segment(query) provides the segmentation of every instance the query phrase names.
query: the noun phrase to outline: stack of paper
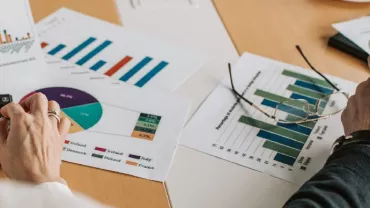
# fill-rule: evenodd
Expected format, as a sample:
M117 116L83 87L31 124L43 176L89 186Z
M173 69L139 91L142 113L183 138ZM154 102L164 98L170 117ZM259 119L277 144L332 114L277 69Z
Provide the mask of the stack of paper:
M189 105L186 101L173 95L160 92L154 89L173 90L183 82L201 66L201 58L191 55L187 52L141 36L117 29L110 25L74 12L63 9L43 21L45 27L39 31L43 41L39 43L27 0L16 0L9 2L0 2L8 6L0 15L0 22L2 27L0 50L2 54L0 62L1 93L13 95L14 100L18 101L37 92L42 92L51 100L58 101L62 110L61 114L71 120L70 133L64 145L63 160L89 166L133 175L152 180L163 181L168 170L177 141L188 114ZM49 59L55 65L46 65L41 47L48 53ZM121 73L125 80L115 81L111 76ZM140 89L148 86L153 89ZM87 66L87 71L80 66ZM9 9L13 12L4 12ZM74 72L68 71L73 68Z
M366 16L358 19L348 21L335 24L333 24L333 26L337 31L341 33L349 39L360 47L369 54L370 54L370 16Z

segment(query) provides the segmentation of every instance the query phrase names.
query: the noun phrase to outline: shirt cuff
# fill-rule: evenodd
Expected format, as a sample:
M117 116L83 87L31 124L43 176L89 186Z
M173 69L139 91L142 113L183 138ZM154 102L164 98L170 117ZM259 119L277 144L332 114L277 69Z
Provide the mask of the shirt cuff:
M43 183L36 186L36 188L49 191L54 193L57 192L70 196L74 196L72 192L68 187L67 185L57 182L46 182L48 183Z

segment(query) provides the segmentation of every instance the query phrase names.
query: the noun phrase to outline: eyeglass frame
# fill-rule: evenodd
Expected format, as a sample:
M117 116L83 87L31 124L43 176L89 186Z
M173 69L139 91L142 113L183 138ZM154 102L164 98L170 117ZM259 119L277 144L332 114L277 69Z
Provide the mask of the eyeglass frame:
M306 102L307 106L311 106L310 105L307 100L301 99L292 99L288 98L287 100L276 105L274 112L274 116L268 113L257 105L256 105L238 92L236 90L234 86L233 78L231 70L231 65L229 62L228 66L231 85L233 93L235 94L241 99L259 111L266 116L280 123L287 124L300 124L313 121L316 121L329 118L330 117L339 113L345 109L345 108L342 109L332 114L328 115L319 115L318 110L320 105L323 100L329 96L331 96L338 93L342 93L347 99L348 101L349 97L349 93L345 92L341 90L335 85L324 75L315 68L307 59L299 45L296 45L296 48L313 71L314 71L319 75L329 84L337 91L322 98L317 101L315 107L316 105L316 111L314 112L305 112L308 113L306 118L302 118L302 120L296 122L288 121L280 119L275 116L278 110L279 105L281 105L288 100L294 100ZM316 118L311 118L313 119L308 118L311 116L319 116Z

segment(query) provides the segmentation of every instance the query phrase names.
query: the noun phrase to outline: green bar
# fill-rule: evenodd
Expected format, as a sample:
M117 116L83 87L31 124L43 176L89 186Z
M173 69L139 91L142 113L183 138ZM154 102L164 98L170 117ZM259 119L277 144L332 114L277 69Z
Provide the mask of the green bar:
M289 138L293 140L305 143L309 136L301 134L291 130L277 126L260 121L249 117L243 116L241 116L239 120L239 122L255 127L274 133L278 134L285 137Z
M293 91L291 92L295 92L302 95L317 99L323 99L326 95L323 93L315 92L298 86L294 85L289 85L287 89L288 90Z
M295 102L289 101L291 102L287 102L285 101L290 100L292 99L281 96L268 92L261 90L257 89L259 90L256 90L255 95L260 96L272 101L279 103L285 102L287 103L285 104L294 107L301 110L303 109L302 104L304 102ZM316 107L315 106L310 104L310 108L312 112L314 111Z
M305 122L300 124L299 125L307 127L313 129L316 124L316 122L310 121L309 122ZM289 114L286 119L288 121L297 121L298 119L298 117L293 115Z
M300 151L290 148L286 146L275 143L267 140L264 144L263 147L269 149L292 157L297 158L300 152Z
M148 128L150 129L157 130L158 126L157 124L148 123L146 122L138 121L136 125L138 127Z
M286 76L291 77L304 81L308 82L312 84L319 85L326 87L330 89L334 89L333 88L327 81L320 79L315 78L298 73L287 70L284 70L282 74Z
M92 156L93 157L95 157L101 159L105 156L93 153Z
M147 122L145 123L159 124L160 122L160 120L154 119L143 117L139 117L138 121Z
M143 127L136 126L134 130L135 131L143 132L153 134L157 133L156 132L156 130L151 129L147 128L143 128Z
M290 98L288 98L281 96L268 92L261 90L257 89L255 93L255 95L263 97L275 102L280 103L285 101L289 99Z

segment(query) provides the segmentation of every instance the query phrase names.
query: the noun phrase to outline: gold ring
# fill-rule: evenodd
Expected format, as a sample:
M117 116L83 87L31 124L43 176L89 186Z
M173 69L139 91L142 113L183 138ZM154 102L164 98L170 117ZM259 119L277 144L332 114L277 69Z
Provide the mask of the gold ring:
M60 116L56 111L48 111L48 117L55 117L53 118L57 119L58 126L60 123L60 119L61 121Z

